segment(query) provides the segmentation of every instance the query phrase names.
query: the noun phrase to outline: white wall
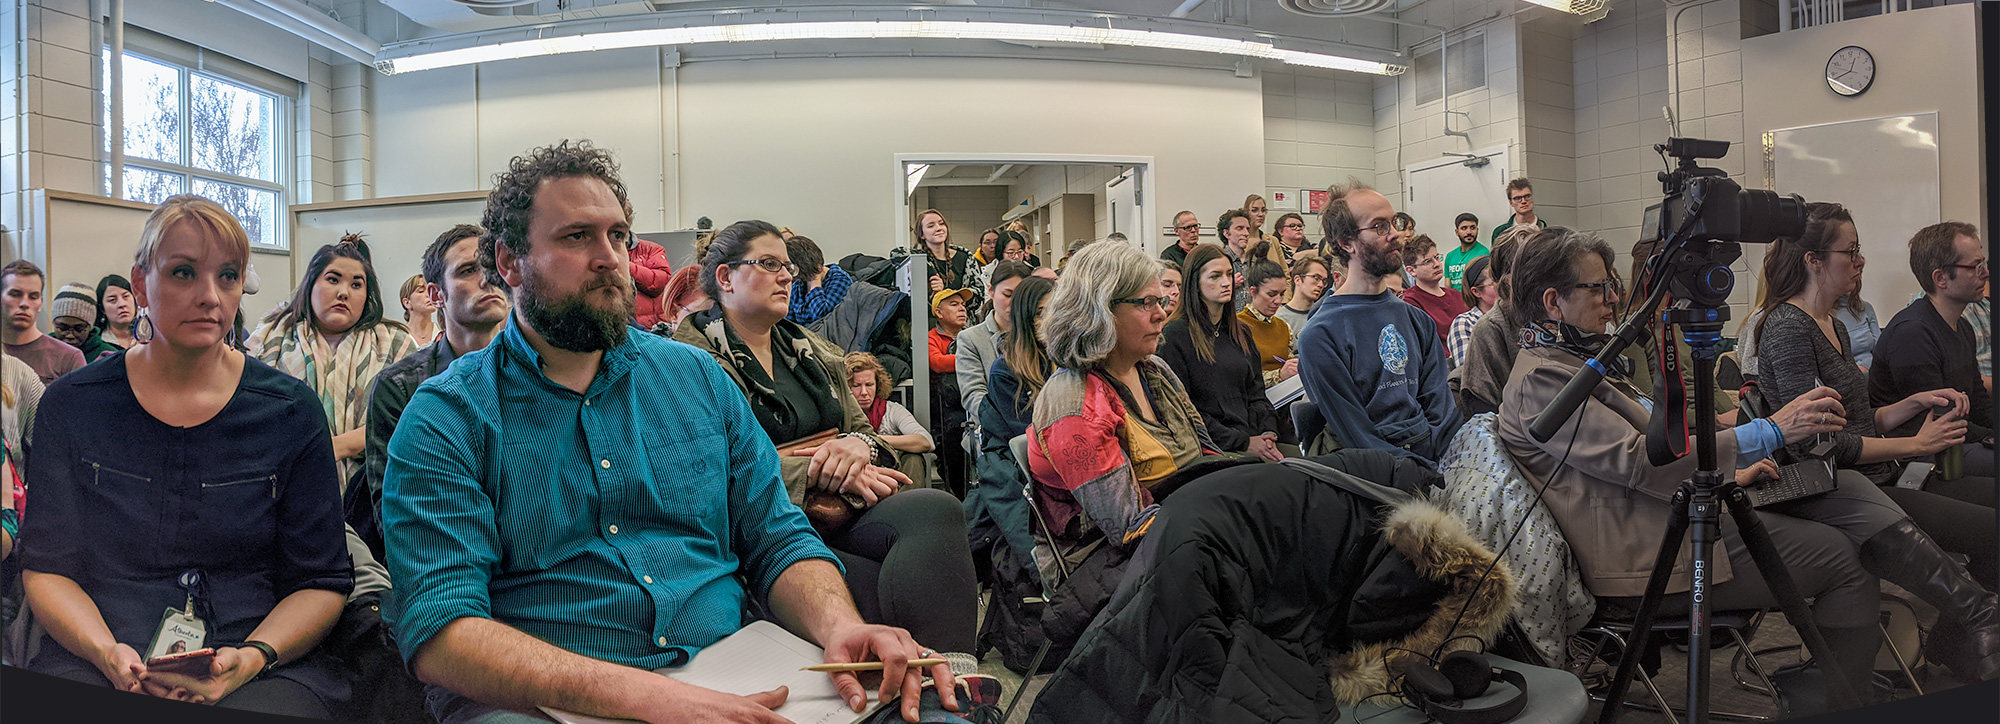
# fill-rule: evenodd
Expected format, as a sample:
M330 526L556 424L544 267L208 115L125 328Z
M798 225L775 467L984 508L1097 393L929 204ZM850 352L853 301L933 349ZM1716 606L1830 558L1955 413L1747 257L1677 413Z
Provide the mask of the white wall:
M1745 127L1751 139L1760 139L1763 131L1923 112L1938 112L1941 219L1973 222L1991 235L1984 200L1984 128L1980 98L1978 29L1973 5L1959 4L1847 21L1748 39L1741 45ZM1873 262L1865 290L1885 318L1918 288L1906 265L1908 230L1872 230L1864 217L1855 220ZM1835 95L1824 82L1825 59L1845 45L1861 45L1873 54L1878 72L1872 86L1861 95L1849 98ZM1745 185L1761 189L1765 175L1761 162L1752 164Z
M618 154L641 230L685 228L701 215L721 224L748 217L809 229L831 258L858 251L878 252L901 235L893 204L900 179L895 153L1152 155L1158 168L1157 208L1225 208L1263 185L1263 128L1259 82L1218 71L1059 61L974 59L853 59L708 62L662 69L655 51L648 49L558 56L380 78L374 82L374 176L377 196L479 189L512 156L562 138L589 138ZM1021 113L997 113L996 99L1024 99ZM1031 99L1060 99L1045 110Z
M1276 217L1287 211L1303 211L1302 189L1324 189L1351 176L1368 179L1374 176L1375 110L1373 106L1373 79L1368 76L1317 71L1313 69L1266 66L1262 71L1265 134L1264 195L1272 210L1265 231L1272 234ZM1283 208L1271 200L1280 191L1299 199ZM1222 207L1195 210L1210 225ZM1317 214L1306 219L1310 236L1317 237Z
M1511 159L1505 160L1510 176L1519 175L1528 161L1523 111L1521 47L1517 19L1505 16L1450 35L1453 44L1475 33L1484 35L1486 86L1453 95L1447 101L1452 114L1451 130L1469 132L1470 138L1445 135L1445 101L1416 104L1416 73L1377 79L1374 84L1375 136L1374 186L1402 208L1403 170L1421 161L1436 159L1448 152L1463 153L1494 146L1509 146ZM1425 22L1456 27L1454 19L1474 15L1459 22L1468 22L1493 8L1481 3L1458 2L1459 7ZM1418 219L1418 230L1439 240L1452 238L1448 219ZM1403 39L1421 41L1417 53L1435 52L1437 36L1405 31ZM1499 222L1482 219L1482 227L1489 229ZM1418 9L1430 10L1437 0ZM1492 194L1502 195L1502 188L1493 188Z

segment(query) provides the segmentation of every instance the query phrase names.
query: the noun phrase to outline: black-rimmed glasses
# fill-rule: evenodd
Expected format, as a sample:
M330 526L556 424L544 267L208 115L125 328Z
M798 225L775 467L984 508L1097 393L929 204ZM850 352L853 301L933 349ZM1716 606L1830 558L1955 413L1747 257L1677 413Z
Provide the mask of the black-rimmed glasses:
M1139 306L1142 311L1155 307L1164 311L1170 299L1164 296L1154 295L1146 297L1130 298L1118 298L1110 300L1110 304L1131 304Z
M763 270L774 274L783 272L796 276L800 268L795 264L787 261L783 261L767 257L762 259L750 260L741 260L725 262L724 266L731 266L754 265Z

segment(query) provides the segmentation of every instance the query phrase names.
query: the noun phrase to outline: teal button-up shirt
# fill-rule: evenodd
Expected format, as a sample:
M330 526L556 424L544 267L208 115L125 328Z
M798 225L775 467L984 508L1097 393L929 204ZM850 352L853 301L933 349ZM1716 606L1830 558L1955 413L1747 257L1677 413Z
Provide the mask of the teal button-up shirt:
M747 595L766 596L780 573L809 557L838 562L786 495L774 446L753 417L742 394L708 354L633 328L626 343L606 353L599 373L582 395L546 379L538 356L512 320L488 348L466 355L417 390L390 441L382 507L389 568L396 583L388 615L406 661L449 622L462 617L491 618L575 653L646 669L685 664L697 651L742 627Z

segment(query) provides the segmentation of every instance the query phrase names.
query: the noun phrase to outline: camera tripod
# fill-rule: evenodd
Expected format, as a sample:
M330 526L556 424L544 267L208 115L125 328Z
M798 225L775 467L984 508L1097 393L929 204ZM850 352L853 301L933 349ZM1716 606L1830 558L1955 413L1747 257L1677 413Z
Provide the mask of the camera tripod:
M1709 717L1710 629L1708 591L1713 572L1711 554L1720 532L1720 507L1727 507L1761 577L1817 662L1867 666L1867 662L1838 662L1812 619L1805 600L1741 487L1723 479L1717 468L1713 396L1704 393L1713 386L1722 324L1728 317L1727 308L1680 304L1665 313L1666 324L1682 329L1693 358L1697 470L1690 481L1681 485L1672 500L1673 514L1664 533L1648 584L1632 625L1630 641L1641 646L1648 638L1680 552L1683 537L1691 528L1687 710L1689 721L1704 724ZM1588 365L1534 422L1530 432L1542 442L1552 437L1602 378L1604 366L1645 333L1645 327L1665 296L1667 283L1661 282L1641 312L1626 321L1613 341ZM1599 717L1600 724L1615 723L1640 658L1629 646L1620 662ZM1841 686L1828 686L1835 707L1851 708L1858 703L1854 693ZM1670 333L1659 344L1672 345ZM1663 400L1657 404L1680 404Z

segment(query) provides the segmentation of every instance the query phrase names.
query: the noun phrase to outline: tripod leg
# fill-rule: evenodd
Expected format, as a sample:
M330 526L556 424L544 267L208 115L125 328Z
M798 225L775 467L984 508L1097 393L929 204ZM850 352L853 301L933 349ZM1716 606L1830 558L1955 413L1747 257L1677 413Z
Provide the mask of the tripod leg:
M1627 644L1621 651L1621 661L1605 698L1605 705L1600 714L1599 724L1614 724L1620 711L1624 708L1624 699L1651 633L1652 624L1679 556L1682 540L1690 520L1688 502L1691 495L1691 484L1683 484L1669 503L1673 512L1661 541L1659 551L1630 633L1626 638Z
M1832 649L1813 620L1811 612L1765 528L1739 485L1724 485L1722 491L1722 498L1735 521L1747 548L1774 597L1815 660L1833 663L1837 671L1829 671L1828 693L1834 708L1845 710L1859 706L1859 700L1849 688L1832 682L1859 680L1859 677L1830 676L1858 666L1872 668L1873 661L1841 661L1832 653Z

